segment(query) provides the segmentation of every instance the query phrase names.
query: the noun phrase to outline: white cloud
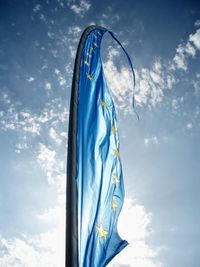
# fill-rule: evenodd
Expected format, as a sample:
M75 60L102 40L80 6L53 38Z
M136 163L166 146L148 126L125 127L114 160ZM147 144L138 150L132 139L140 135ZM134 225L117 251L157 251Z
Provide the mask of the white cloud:
M187 125L186 125L188 129L192 129L193 128L193 124L191 123L187 123Z
M65 218L64 195L61 196L63 197L58 199L58 203L53 207L41 213L36 215L43 225L49 226L47 231L33 236L23 235L19 238L6 239L2 237L0 239L0 267L6 267L10 266L19 267L23 266L30 267L57 267L64 266L65 252ZM148 244L148 237L154 233L150 227L151 219L151 214L146 212L145 208L132 199L125 199L123 208L119 218L118 229L120 235L129 242L129 245L119 254L112 260L108 266L112 267L116 266L153 267L159 267L161 266L157 259L158 254L157 250Z
M15 141L14 150L17 154L28 148L37 149L34 142L38 136L48 140L49 136L55 141L54 148L62 142L62 139L66 143L67 137L66 139L67 124L69 113L67 107L63 105L60 98L54 99L47 103L45 107L40 114L33 114L29 109L24 110L20 110L22 104L13 103L9 97L5 92L0 92L0 100L2 103L5 111L0 111L0 131L14 131L17 137ZM66 149L66 146L63 148Z
M150 68L135 69L136 81L135 96L136 106L148 106L149 109L154 108L161 103L165 97L165 90L172 89L175 84L179 82L177 75L177 70L182 70L187 71L188 67L188 59L195 57L198 49L200 49L200 29L197 29L195 33L190 35L186 43L182 43L177 46L175 55L171 60L163 62L157 57ZM132 113L133 81L129 67L122 66L118 68L114 65L115 59L119 59L120 54L119 50L108 47L108 54L107 59L103 65L105 75L107 83L112 93L117 110L119 110L126 114L128 113ZM198 92L199 85L198 81L192 81L196 92ZM174 99L172 107L175 112L177 106ZM180 106L181 101L178 100Z
M52 32L47 32L48 37L52 39L54 38L55 34Z
M173 85L176 83L176 79L175 79L174 75L170 74L167 74L166 80L167 86L168 89L172 89Z
M28 76L26 80L29 82L31 82L35 80L35 78L31 76L29 78Z
M195 97L200 96L200 73L198 73L194 76L196 76L194 80L193 79L192 83L194 87L194 95L197 96Z
M10 98L7 93L6 93L3 91L0 92L1 94L1 99L3 99L3 103L7 105L9 105L11 102Z
M15 130L16 128L15 124L11 122L9 123L5 123L4 125L4 122L6 121L2 120L3 129L6 130Z
M67 139L67 132L61 132L60 135L65 139Z
M163 82L163 80L161 76L157 73L153 71L150 71L150 75L153 81L154 82L159 84Z
M176 53L173 60L177 69L182 69L186 71L187 69L187 64L185 56L185 47L184 47L181 45L180 44L176 50Z
M41 10L41 5L39 4L37 4L33 9L34 12L37 12Z
M29 112L17 112L17 111L14 105L8 101L5 98L5 103L8 104L7 111L6 109L6 114L3 119L0 123L1 129L2 130L6 131L7 130L15 130L22 131L26 133L27 132L32 134L39 135L40 133L41 128L40 125L37 120L37 116L32 114Z
M40 13L39 16L40 20L44 22L45 24L49 23L47 21L47 19L44 14Z
M15 147L15 152L18 153L19 153L23 150L27 149L28 147L27 143L18 143L20 144L16 144Z
M37 160L47 177L49 185L55 187L57 194L57 200L54 206L46 209L42 212L34 214L37 220L39 220L42 226L47 227L44 232L33 235L25 235L21 233L21 237L14 237L6 239L2 236L0 236L0 267L7 267L11 266L16 267L20 267L24 266L29 267L53 267L64 266L65 254L65 183L66 179L65 174L65 165L64 161L60 160L56 152L43 144L39 144L37 155ZM39 117L40 123L47 122L49 117L57 116L57 114L52 112L48 113L46 112ZM24 120L28 120L32 117L30 112L26 111L18 113ZM15 147L19 152L25 148L22 143L18 143ZM65 134L62 131L62 136Z
M40 132L40 126L36 121L35 123L34 118L30 118L30 120L26 122L29 123L23 127L23 129L25 132L29 132L33 134L38 134L39 136Z
M67 31L67 39L65 43L67 42L68 44L67 48L69 49L69 53L70 53L72 59L74 59L76 54L77 46L81 35L82 29L78 26L70 26ZM70 66L71 72L73 68L72 67L69 62L68 65Z
M110 5L110 2L109 2L106 7L105 12L96 15L98 16L95 19L96 21L92 21L88 24L93 25L97 23L95 22L98 21L98 24L107 28L111 28L109 29L115 28L111 25L121 24L119 23L120 19L120 13L119 13Z
M148 243L148 238L152 233L152 229L150 228L151 218L151 214L146 212L144 206L137 204L136 200L130 199L125 199L124 205L121 213L119 218L118 227L118 231L121 237L129 242L129 245L108 264L108 267L125 266L144 267L142 266L152 267L156 267L161 266L159 262L156 261L156 257L159 255L156 249L151 247Z
M63 139L60 139L58 134L57 133L54 128L51 127L49 131L49 134L52 139L59 145L61 144L62 140Z
M47 267L47 266L51 267L55 267L55 266L52 262L52 257L50 251L46 252L40 252L36 250L32 244L29 244L29 240L25 240L17 238L13 239L8 239L10 240L1 239L0 247L4 252L0 258L0 266L2 267L6 267L10 266L17 267L25 266L29 267L42 266Z
M72 63L68 63L67 65L66 63L65 70L67 74L71 74L69 75L71 76L73 72L73 68L71 64Z
M83 17L88 10L90 9L91 5L91 3L89 1L85 0L80 0L79 4L74 4L72 3L71 5L71 1L68 1L68 5L72 11L73 11L78 15L81 17Z
M188 39L186 43L179 44L177 50L176 48L176 53L173 59L172 64L172 70L181 69L185 71L188 69L188 62L187 62L189 57L194 57L196 54L198 49L199 51L200 49L200 29L197 29L195 33L194 34L190 34Z
M55 74L59 75L60 74L60 70L56 69L54 70Z
M74 59L76 54L76 47L72 45L69 45L70 54L72 59Z
M62 86L66 84L66 80L64 75L62 75L60 70L56 69L54 71L55 75L56 74L58 82L59 82L60 86Z
M108 59L112 60L113 58L120 55L119 50L116 50L118 49L111 47L113 46L109 46L108 49Z
M196 29L198 30L193 34L190 34L189 39L189 41L193 43L196 48L196 49L200 50L200 29Z
M44 145L45 144L40 144L39 152L38 157L37 157L39 161L43 163L44 162L48 163L47 164L47 165L50 164L50 165L55 161L55 157L56 153L54 150L51 150ZM47 167L48 169L48 166Z
M33 236L31 235L21 235L21 238L12 238L6 239L0 236L0 267L7 267L11 266L16 267L20 267L24 266L29 267L57 267L64 266L65 256L65 210L64 203L58 202L56 206L47 210L40 214L36 214L36 216L41 223L47 227L47 231L42 233L37 234Z
M198 20L195 22L195 26L198 27L200 26L200 20Z
M140 69L142 70L135 70L136 78L136 83L135 94L136 104L140 106L147 105L150 107L148 108L154 107L163 101L164 95L163 90L168 89L168 85L171 87L175 83L175 79L171 74L166 76L161 64L159 60L155 60L152 66L152 70L145 68ZM132 100L134 92L134 87L132 75L127 67L122 67L118 70L114 63L113 57L118 56L118 53L113 53L109 52L108 60L103 64L105 76L109 87L114 97L116 108L120 110L125 113L132 113Z
M69 27L68 30L68 34L77 35L75 36L79 35L82 30L79 26L71 26L73 27Z
M65 179L66 173L64 161L60 160L55 150L49 148L45 145L41 143L39 145L38 151L37 160L47 177L49 185L52 185L56 187L59 192L63 192L65 189Z
M51 83L47 81L45 83L45 87L47 90L51 90L52 86L51 88Z
M181 97L177 97L173 99L172 100L171 105L173 114L174 113L175 113L179 112L180 108L182 105L184 101L184 97L182 95Z
M150 136L152 137L148 137L144 138L144 144L147 146L151 144L156 144L157 145L159 143L158 138L157 136Z
M4 115L4 112L2 111L0 111L0 117L1 119Z
M195 46L190 45L192 44L188 42L185 47L185 51L187 54L192 56L193 58L196 54L196 51L194 47Z
M177 99L172 99L172 110L177 110L179 106L178 101Z
M141 106L146 105L150 108L155 107L163 101L165 95L164 91L172 88L176 81L174 74L169 70L167 64L161 63L161 59L156 58L152 65L151 69L145 68L135 70L136 81L135 94L136 105ZM132 74L130 70L129 66L125 67L123 65L120 67L118 69L114 63L117 59L119 62L119 57L120 55L119 50L108 47L108 54L107 59L103 65L106 80L109 87L114 98L114 100L117 110L119 110L126 114L133 112L132 105L132 100L134 92L134 87Z
M132 80L128 69L123 67L119 70L117 70L116 66L115 66L113 61L109 59L104 65L104 70L106 79L109 87L114 97L115 103L117 108L125 113L131 112L131 102L133 91L133 80ZM127 106L127 102L130 98L130 102Z

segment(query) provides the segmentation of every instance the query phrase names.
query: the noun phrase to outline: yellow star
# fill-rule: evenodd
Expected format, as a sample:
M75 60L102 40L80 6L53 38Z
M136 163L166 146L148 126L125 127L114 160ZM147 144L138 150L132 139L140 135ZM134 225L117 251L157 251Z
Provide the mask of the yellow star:
M115 175L113 176L114 184L117 185L121 182L120 181L119 178Z
M101 100L101 105L106 108L108 108L108 106L107 106L106 102L105 102Z
M87 64L85 65L90 66L89 61L88 63L85 59L84 64Z
M112 124L111 131L114 135L117 131L115 126L113 125Z
M98 33L101 37L101 33L99 32Z
M96 38L98 37L94 34L92 35Z
M86 55L90 58L93 56L87 52Z
M113 199L112 204L111 206L114 211L117 207L117 205L114 201Z
M114 155L115 157L119 157L119 153L118 149L114 149Z
M90 48L94 53L95 51L93 47Z
M101 223L100 227L96 226L97 231L100 238L104 237L106 240L108 233L108 232L104 230L103 226Z
M94 46L98 47L97 43L95 42L94 41Z
M93 80L93 79L90 74L87 74L87 78L91 80Z

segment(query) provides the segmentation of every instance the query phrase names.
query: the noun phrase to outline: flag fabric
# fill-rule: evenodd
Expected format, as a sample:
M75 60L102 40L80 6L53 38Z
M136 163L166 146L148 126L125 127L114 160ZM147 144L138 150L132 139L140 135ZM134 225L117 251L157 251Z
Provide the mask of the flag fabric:
M68 152L67 202L67 227L66 250L66 267L102 267L107 265L116 254L117 254L129 244L118 235L117 226L118 217L122 207L124 199L124 187L119 145L119 138L115 108L110 92L105 79L100 52L102 38L108 30L102 27L93 25L87 28L83 34L79 45L76 57L73 81L71 101L69 129ZM125 49L122 47L128 57L133 72L132 63ZM111 32L109 32L118 43L121 44Z

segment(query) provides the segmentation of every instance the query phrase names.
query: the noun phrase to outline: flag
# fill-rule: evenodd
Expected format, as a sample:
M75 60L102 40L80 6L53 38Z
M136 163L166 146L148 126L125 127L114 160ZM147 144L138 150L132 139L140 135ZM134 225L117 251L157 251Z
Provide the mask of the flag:
M117 254L129 244L120 237L117 231L117 225L118 217L122 207L124 199L124 187L119 145L119 139L115 107L108 87L105 79L100 52L102 38L107 30L123 49L127 56L133 72L133 67L129 56L121 44L116 38L113 33L102 27L94 25L88 27L83 33L77 51L74 70L71 99L70 112L68 142L67 177L66 222L66 267L102 267L107 265L112 259Z

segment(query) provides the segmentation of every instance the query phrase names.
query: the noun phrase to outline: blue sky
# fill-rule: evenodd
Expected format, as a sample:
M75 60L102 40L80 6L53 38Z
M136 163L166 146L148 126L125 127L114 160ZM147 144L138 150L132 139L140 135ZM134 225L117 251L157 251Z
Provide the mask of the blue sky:
M121 151L126 193L126 199L118 227L121 235L129 241L130 245L109 264L110 267L157 267L164 266L199 267L200 263L199 227L200 221L199 202L200 144L199 140L200 122L200 7L199 1L93 1L89 0L73 1L68 0L46 1L2 1L0 3L0 146L0 266L5 267L60 267L64 266L65 192L67 133L71 84L75 54L79 39L84 28L91 24L99 24L112 30L124 45L132 58L136 74L136 87L135 91L136 107L140 117L138 121L131 107L133 88L130 70L125 56L110 36L105 35L101 49L105 75L117 109Z

